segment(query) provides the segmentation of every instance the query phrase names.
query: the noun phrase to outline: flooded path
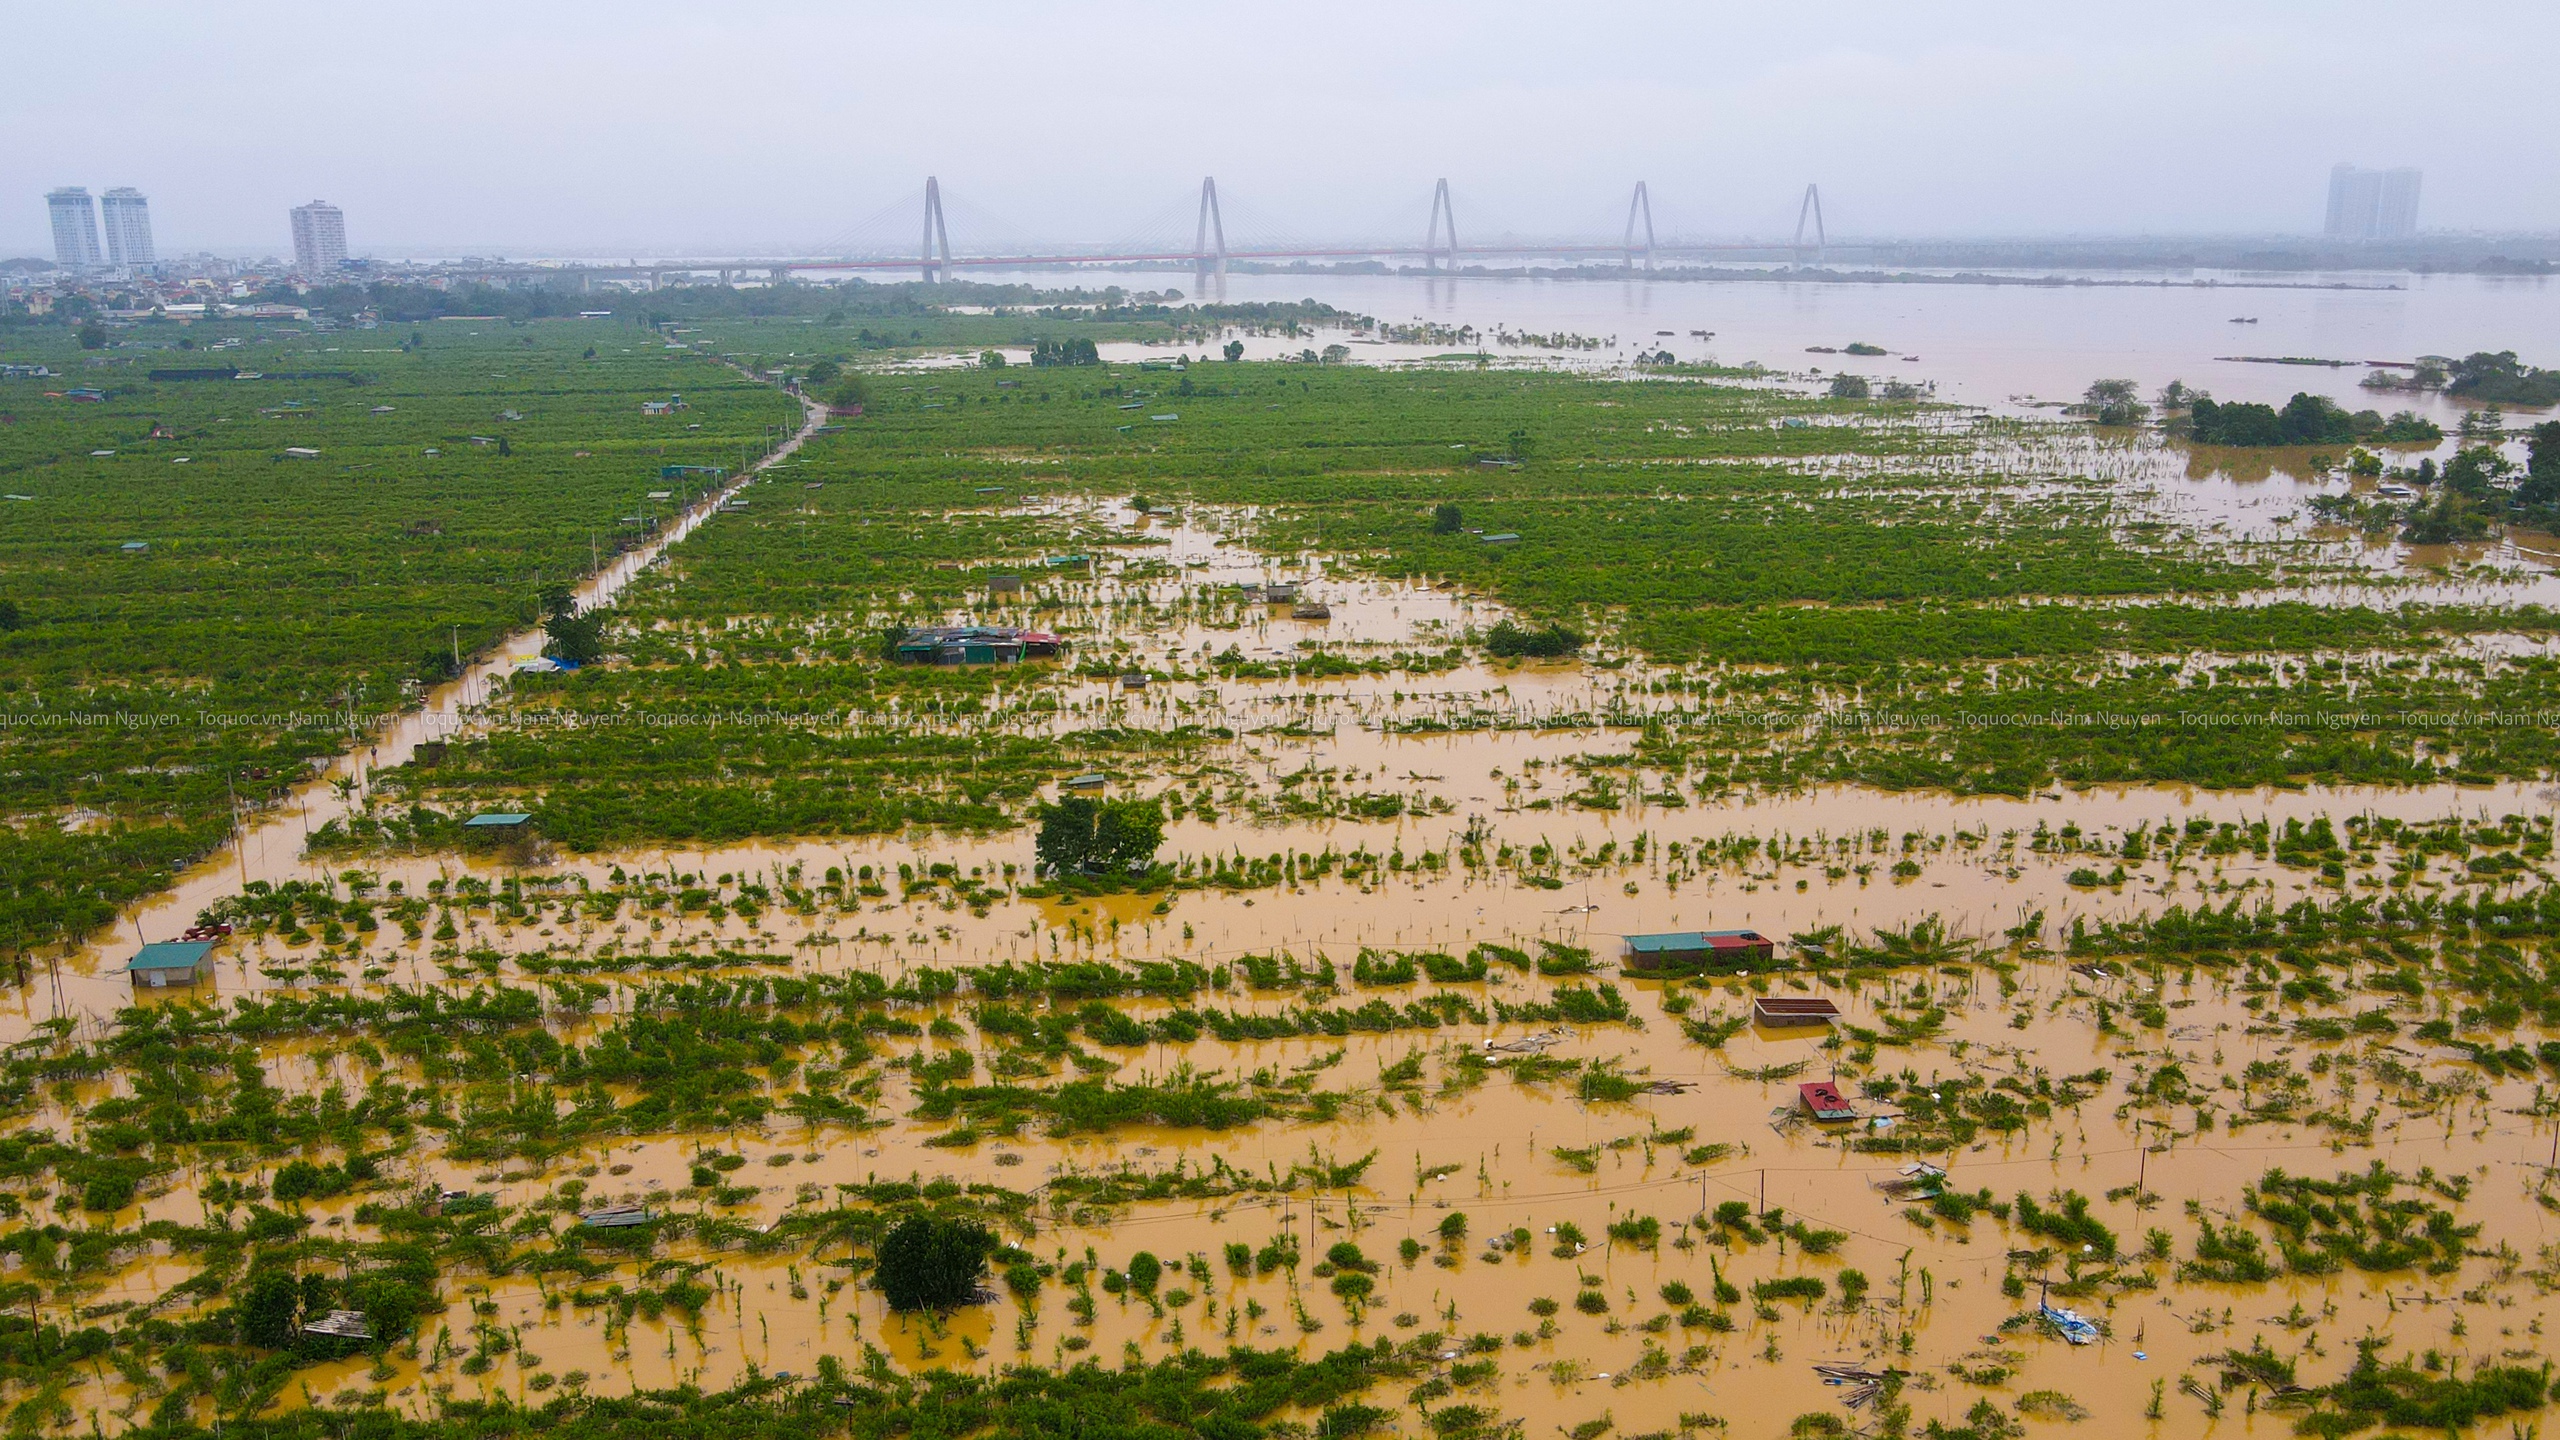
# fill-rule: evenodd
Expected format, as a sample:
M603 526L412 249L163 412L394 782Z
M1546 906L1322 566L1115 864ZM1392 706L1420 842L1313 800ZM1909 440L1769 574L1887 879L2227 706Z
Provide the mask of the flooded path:
M293 789L281 804L247 815L233 841L182 874L171 888L128 907L92 949L75 958L112 985L76 985L66 975L65 1014L102 1021L121 1003L122 974L108 972L125 945L175 938L208 903L237 893L248 880L316 879L326 872L303 856L303 844L312 830L351 810L375 769L406 764L421 742L444 739L470 727L472 710L489 699L494 684L540 653L548 637L538 625L510 635L455 679L429 692L418 709L402 714ZM609 604L623 589L770 467L790 459L825 424L826 408L803 398L804 424L766 457L673 518L661 534L627 552L579 585L575 598L580 611ZM42 985L28 988L29 1005L50 1003Z

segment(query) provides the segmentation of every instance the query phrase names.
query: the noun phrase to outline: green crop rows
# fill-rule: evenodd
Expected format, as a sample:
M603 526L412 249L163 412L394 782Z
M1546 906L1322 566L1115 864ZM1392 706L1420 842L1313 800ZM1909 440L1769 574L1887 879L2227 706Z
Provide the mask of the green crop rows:
M643 533L622 518L673 510L649 499L664 463L735 464L799 411L787 398L627 324L562 322L533 327L449 321L419 329L257 335L239 348L10 355L48 360L61 376L0 382L0 491L31 498L0 501L0 597L16 608L0 652L0 944L24 944L86 929L228 832L232 792L251 805L280 792L308 761L348 744L344 711L387 713L406 703L402 685L431 678L530 619L535 578L566 579ZM264 379L148 380L150 369L217 366L261 373ZM689 409L643 418L639 404L679 392ZM67 398L78 387L104 391L103 404Z

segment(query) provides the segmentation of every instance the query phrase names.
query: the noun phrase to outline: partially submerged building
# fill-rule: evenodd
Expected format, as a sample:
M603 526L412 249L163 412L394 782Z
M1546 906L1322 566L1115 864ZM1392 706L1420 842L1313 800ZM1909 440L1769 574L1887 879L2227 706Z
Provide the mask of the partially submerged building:
M1625 970L1635 974L1734 973L1747 967L1768 967L1774 960L1774 942L1754 930L1743 929L1664 933L1626 935Z
M533 815L525 812L485 812L471 816L462 823L466 844L476 847L496 847L520 846L530 842L534 835Z
M128 963L126 970L135 987L160 988L175 985L192 985L213 945L210 941L153 942L142 946Z
M1753 1021L1765 1027L1783 1029L1788 1028L1827 1027L1835 1021L1840 1013L1833 1001L1822 997L1806 995L1758 996L1753 1000Z
M1858 1113L1833 1083L1827 1081L1801 1082L1799 1089L1801 1104L1808 1115L1818 1123L1837 1123L1858 1119Z
M903 663L949 665L1015 663L1025 659L1052 658L1059 654L1063 643L1053 632L993 626L935 626L909 630L896 646L896 658Z

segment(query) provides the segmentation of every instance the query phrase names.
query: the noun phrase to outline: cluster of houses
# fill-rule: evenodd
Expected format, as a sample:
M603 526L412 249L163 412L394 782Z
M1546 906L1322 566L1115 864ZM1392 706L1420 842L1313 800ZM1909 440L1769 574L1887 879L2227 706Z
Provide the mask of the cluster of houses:
M1629 974L1650 976L1747 975L1775 967L1775 942L1753 929L1722 930L1632 934L1624 937L1623 965ZM1809 994L1757 994L1752 1001L1753 1024L1770 1032L1827 1028L1837 1021L1841 1012L1831 999ZM1808 1081L1799 1085L1798 1103L1805 1116L1817 1124L1840 1124L1861 1119L1861 1113L1831 1081Z

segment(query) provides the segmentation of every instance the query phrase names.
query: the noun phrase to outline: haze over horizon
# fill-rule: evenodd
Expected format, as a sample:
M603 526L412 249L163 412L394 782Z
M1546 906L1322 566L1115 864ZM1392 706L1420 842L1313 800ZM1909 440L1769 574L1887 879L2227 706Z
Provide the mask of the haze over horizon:
M939 174L962 250L994 240L993 216L1024 238L1101 240L1180 229L1204 173L1218 176L1232 238L1420 235L1435 176L1450 177L1469 233L1616 234L1634 181L1647 180L1662 235L1783 237L1806 181L1819 182L1833 236L2010 237L2317 233L2330 165L2421 166L2423 231L2560 230L2560 138L2542 59L2560 47L2560 8L2450 3L2422 15L2378 4L2153 5L2137 16L1984 0L1923 10L1850 0L1819 13L1640 3L1262 7L1054 7L995 0L962 14L906 7L429 4L371 13L289 2L178 10L132 3L23 12L12 19L23 63L0 98L0 255L50 255L43 194L58 185L137 186L150 197L161 251L287 251L286 208L319 196L344 207L355 253L775 253L837 242Z

